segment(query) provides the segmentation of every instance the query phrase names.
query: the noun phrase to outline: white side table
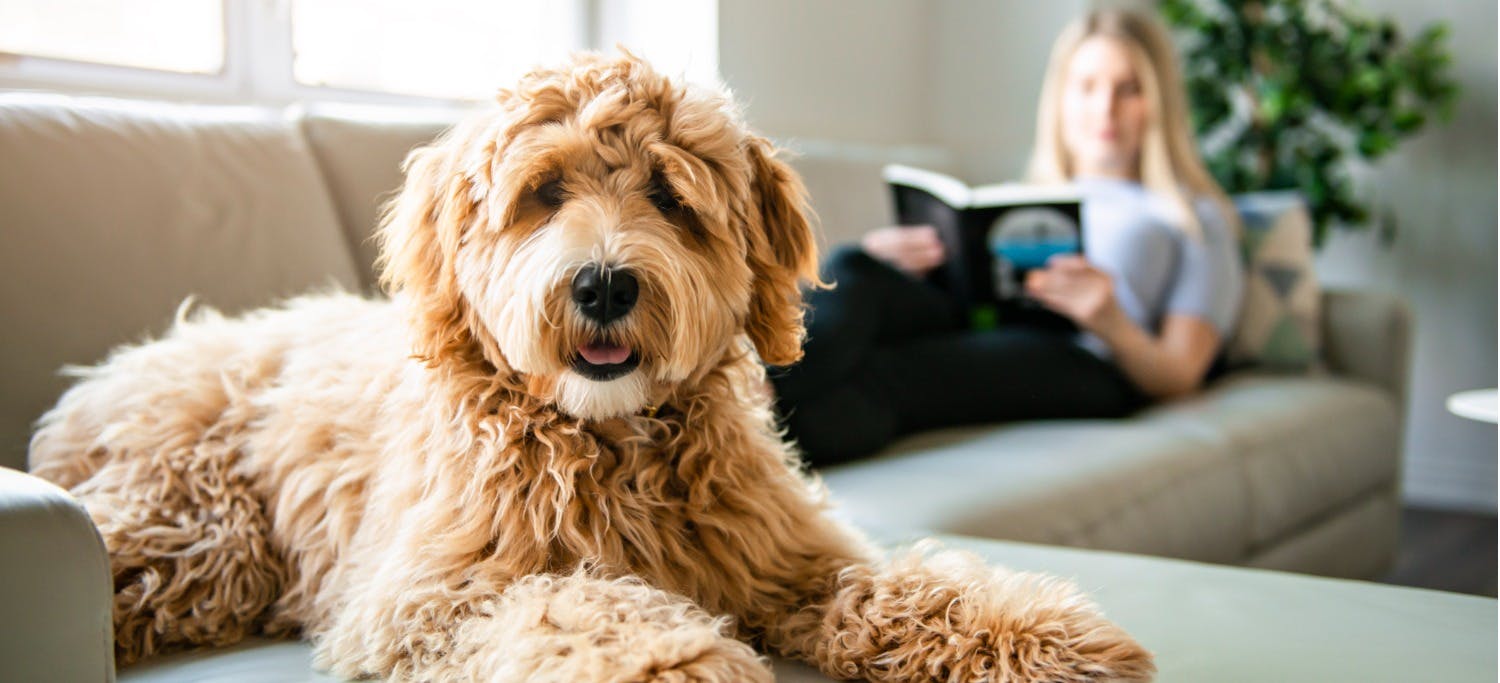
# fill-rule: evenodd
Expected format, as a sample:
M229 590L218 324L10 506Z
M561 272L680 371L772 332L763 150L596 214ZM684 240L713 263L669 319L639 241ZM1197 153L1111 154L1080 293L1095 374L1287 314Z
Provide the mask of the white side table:
M1497 423L1497 390L1492 388L1460 392L1447 397L1446 404L1447 410L1455 415L1474 420L1492 423Z

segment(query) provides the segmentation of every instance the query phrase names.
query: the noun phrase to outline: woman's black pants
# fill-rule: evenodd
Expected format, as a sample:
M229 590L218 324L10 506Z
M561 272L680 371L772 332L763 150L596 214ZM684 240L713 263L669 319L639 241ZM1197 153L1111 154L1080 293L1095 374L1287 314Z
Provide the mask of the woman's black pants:
M950 296L869 256L856 246L842 246L823 263L823 278L836 284L834 289L812 291L808 296L807 338L802 362L769 370L784 426L814 467L835 464L874 453L900 436L928 429L969 424L1056 418L1120 417L1137 409L1146 402L1136 387L1110 362L1077 345L1069 334L1021 326L971 332Z

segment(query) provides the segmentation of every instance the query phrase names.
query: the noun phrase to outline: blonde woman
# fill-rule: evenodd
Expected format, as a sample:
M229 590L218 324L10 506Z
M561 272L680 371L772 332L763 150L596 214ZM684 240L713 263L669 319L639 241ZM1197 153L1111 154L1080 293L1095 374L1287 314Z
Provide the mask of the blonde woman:
M770 373L786 426L815 466L870 454L900 435L936 427L1005 420L1123 416L1150 402L1188 394L1200 387L1235 322L1242 285L1233 208L1204 168L1190 133L1176 57L1164 30L1153 18L1121 9L1090 12L1069 25L1055 42L1038 108L1037 136L1028 173L1029 182L1073 184L1085 197L1084 256L1056 257L1024 283L1029 296L1078 325L1076 335L1016 326L981 332L964 329L950 298L920 280L947 259L940 241L930 226L895 226L873 230L859 244L835 251L823 268L839 288L809 294L809 335L802 363Z

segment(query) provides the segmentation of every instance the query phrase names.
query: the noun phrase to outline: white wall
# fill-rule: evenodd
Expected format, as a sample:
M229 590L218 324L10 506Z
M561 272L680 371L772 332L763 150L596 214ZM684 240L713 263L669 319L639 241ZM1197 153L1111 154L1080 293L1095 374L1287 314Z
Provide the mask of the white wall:
M895 145L927 141L922 133L932 95L929 83L932 14L927 3L908 0L720 0L720 72L746 108L747 117L756 129L780 138L806 138Z
M973 182L1012 180L1022 175L1034 136L1036 105L1052 43L1064 25L1086 7L1085 0L1058 0L1054 2L993 2L985 0L942 0L936 4L933 110L927 129L936 143L961 152L958 164L964 176Z
M893 146L914 144L950 150L950 166L973 182L1015 178L1022 172L1033 134L1035 104L1051 42L1064 23L1087 4L1086 0L1028 3L981 0L875 1L720 0L721 71L743 100L752 124L776 137L820 140L827 149L854 142L899 156ZM1495 511L1497 429L1449 415L1442 405L1448 393L1497 384L1496 280L1496 6L1493 2L1361 0L1365 10L1392 15L1409 30L1436 19L1449 22L1455 71L1464 89L1454 120L1411 140L1370 174L1370 191L1395 217L1399 237L1387 248L1368 235L1337 235L1319 256L1319 276L1330 285L1363 287L1396 293L1407 299L1417 320L1405 448L1407 497L1423 503Z
M878 174L883 163L900 162L935 168L951 168L951 154L933 144L927 129L935 96L931 81L934 13L929 3L911 0L719 0L720 72L743 106L751 127L800 153L794 161L812 195L821 219L821 240L826 246L852 240L867 230L890 221L889 195Z

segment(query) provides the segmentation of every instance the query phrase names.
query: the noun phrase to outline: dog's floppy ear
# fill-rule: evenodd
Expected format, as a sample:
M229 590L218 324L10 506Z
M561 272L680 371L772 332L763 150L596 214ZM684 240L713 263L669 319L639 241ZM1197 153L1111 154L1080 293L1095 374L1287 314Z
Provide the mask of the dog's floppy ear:
M478 206L473 179L462 169L459 157L474 129L461 123L429 145L412 150L404 162L405 182L399 194L384 207L377 237L381 249L377 264L381 284L392 296L399 292L413 300L414 356L433 366L447 360L477 360L478 347L470 323L471 312L460 291L454 270L456 254L466 228L474 219Z
M817 247L810 219L811 212L806 191L798 175L784 162L776 158L774 146L766 139L751 134L744 145L753 175L752 219L748 237L748 260L754 273L753 293L746 331L763 361L772 365L788 365L800 359L805 332L800 285L804 282L823 287L817 276Z

